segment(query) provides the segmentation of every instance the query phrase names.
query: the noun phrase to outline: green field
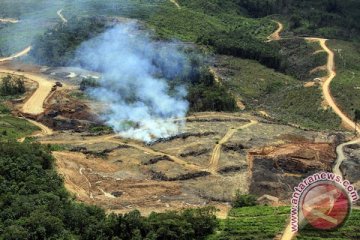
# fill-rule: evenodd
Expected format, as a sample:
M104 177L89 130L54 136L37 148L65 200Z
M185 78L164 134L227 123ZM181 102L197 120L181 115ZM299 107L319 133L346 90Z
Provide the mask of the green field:
M243 240L260 239L264 240L268 239L272 239L281 232L284 228L289 217L290 207L280 207L276 208L264 206L256 206L254 207L247 207L236 209L232 209L229 214L229 218L225 220L221 221L220 227L215 235L208 238L208 240Z
M209 237L208 240L260 240L274 239L274 237L280 235L287 225L290 215L290 207L285 207L254 206L256 207L246 207L237 209L233 209L230 211L228 219L221 221L220 226L216 234ZM340 228L333 231L320 231L314 230L309 227L301 230L295 239L299 240L318 240L325 239L338 240L359 239L360 235L360 226L359 222L360 218L360 210L353 210L352 213L345 224Z
M0 114L0 141L14 140L22 138L27 136L31 134L35 131L39 130L39 128L33 125L27 121L26 120L17 118L12 116L8 114Z
M231 91L234 94L244 101L249 110L265 110L273 117L284 122L288 122L308 128L317 129L339 129L341 121L331 110L325 110L321 109L322 95L321 89L317 86L305 88L303 82L284 74L277 72L262 65L255 61L223 56L219 58L219 68L224 70L225 79L224 83Z
M331 84L331 91L337 102L344 111L351 117L353 117L355 109L360 109L360 44L353 42L348 42L336 40L332 40L328 42L330 47L335 52L335 56L337 77L333 81Z

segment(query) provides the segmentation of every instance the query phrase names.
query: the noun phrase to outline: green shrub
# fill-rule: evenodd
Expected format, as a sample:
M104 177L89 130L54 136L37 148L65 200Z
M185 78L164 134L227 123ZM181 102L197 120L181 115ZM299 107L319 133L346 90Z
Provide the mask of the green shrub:
M25 86L24 79L21 77L14 77L10 75L7 75L1 79L0 92L2 96L8 96L21 94L25 93Z
M83 78L80 84L80 90L83 91L87 90L89 88L95 88L100 86L100 85L97 79L92 78L90 77L86 77L88 78Z
M256 197L252 195L245 194L241 194L238 190L235 195L234 199L232 203L232 207L234 208L238 208L245 207L253 206L257 205L256 201Z

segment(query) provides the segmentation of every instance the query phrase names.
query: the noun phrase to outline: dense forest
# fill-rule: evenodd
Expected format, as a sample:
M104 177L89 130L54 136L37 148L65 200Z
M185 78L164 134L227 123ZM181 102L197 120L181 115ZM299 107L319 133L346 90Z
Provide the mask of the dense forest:
M144 239L166 239L170 240L183 239L202 239L213 232L217 225L214 208L191 209L180 212L154 213L147 217L142 217L137 210L123 215L105 214L104 210L94 206L89 206L74 202L63 186L63 180L57 174L53 167L54 163L48 147L44 147L36 143L19 143L15 142L0 142L0 149L1 153L0 160L0 239L105 239L139 240Z

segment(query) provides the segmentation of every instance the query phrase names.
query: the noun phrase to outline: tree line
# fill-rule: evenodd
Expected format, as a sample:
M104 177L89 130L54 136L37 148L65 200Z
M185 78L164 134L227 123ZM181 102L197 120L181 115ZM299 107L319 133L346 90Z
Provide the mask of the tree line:
M0 94L3 96L8 96L22 94L26 92L24 78L22 77L17 77L9 75L7 75L1 79L0 88Z

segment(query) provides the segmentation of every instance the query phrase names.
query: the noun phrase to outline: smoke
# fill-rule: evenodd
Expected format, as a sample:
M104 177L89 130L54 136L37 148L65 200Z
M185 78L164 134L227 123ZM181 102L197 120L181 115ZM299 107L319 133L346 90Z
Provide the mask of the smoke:
M57 13L58 10L63 9L62 14L69 20L74 17L95 16L109 16L138 17L152 13L161 2L156 1L152 2L144 1L122 0L55 0L0 0L0 18L12 18L20 20L15 24L4 24L0 23L0 54L6 56L16 53L33 44L35 40L49 29L62 22Z
M186 115L188 107L185 88L180 86L170 89L169 82L182 72L187 65L187 61L183 54L179 51L174 43L154 41L146 32L139 30L139 26L133 22L117 25L95 38L82 44L78 50L76 59L82 67L102 73L102 78L100 82L100 86L89 90L90 96L101 102L107 107L101 115L104 121L123 137L136 139L146 142L150 142L160 138L165 138L181 132L185 123L183 119Z

